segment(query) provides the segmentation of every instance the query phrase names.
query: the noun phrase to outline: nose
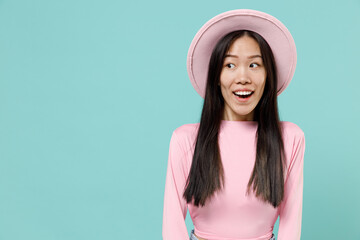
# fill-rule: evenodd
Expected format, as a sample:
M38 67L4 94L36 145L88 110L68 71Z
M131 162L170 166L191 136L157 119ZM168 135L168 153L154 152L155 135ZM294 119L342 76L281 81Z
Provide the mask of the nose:
M249 83L251 83L251 80L248 73L248 69L245 67L239 67L237 72L236 75L236 83L244 84Z

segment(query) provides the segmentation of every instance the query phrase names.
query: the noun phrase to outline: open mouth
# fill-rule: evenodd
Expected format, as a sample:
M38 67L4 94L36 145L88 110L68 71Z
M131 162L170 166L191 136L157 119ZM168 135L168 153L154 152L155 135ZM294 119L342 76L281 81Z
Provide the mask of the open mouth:
M233 92L234 95L241 98L245 98L244 99L249 97L255 92L251 91L240 91L238 92Z

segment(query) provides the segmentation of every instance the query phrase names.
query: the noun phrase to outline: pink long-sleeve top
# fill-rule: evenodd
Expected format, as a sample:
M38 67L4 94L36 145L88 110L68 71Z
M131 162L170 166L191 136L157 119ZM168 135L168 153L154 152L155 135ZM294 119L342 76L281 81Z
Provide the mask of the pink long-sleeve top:
M218 142L225 176L225 187L219 192L215 192L214 196L202 207L196 207L193 202L187 203L182 196L189 171L191 166L197 131L200 123L184 124L173 131L170 142L165 188L164 199L162 235L164 240L189 240L189 236L185 222L186 215L188 209L194 226L195 234L201 238L212 240L267 240L271 238L273 227L279 215L280 216L277 240L299 240L301 233L303 187L303 163L305 148L305 139L304 134L300 127L291 122L281 121L281 127L283 135L286 162L284 198L280 206L276 208L256 198L252 190L250 195L246 195L246 188L255 163L256 151L256 139L257 121L239 121L221 120Z

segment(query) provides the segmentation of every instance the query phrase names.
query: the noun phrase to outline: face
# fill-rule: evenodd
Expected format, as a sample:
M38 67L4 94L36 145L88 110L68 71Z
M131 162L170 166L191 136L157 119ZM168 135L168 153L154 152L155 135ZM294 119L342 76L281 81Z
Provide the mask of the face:
M242 36L233 42L228 51L225 57L220 76L220 84L222 95L225 101L224 104L224 111L222 119L236 121L252 121L254 117L254 110L262 96L264 90L266 79L266 70L264 66L259 45L254 39L248 36Z

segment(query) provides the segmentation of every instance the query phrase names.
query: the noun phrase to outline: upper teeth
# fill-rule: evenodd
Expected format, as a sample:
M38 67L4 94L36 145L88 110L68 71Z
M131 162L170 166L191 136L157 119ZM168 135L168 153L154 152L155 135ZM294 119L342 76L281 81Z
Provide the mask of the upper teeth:
M242 95L248 95L252 93L251 91L238 91L234 93L237 93L235 94Z

